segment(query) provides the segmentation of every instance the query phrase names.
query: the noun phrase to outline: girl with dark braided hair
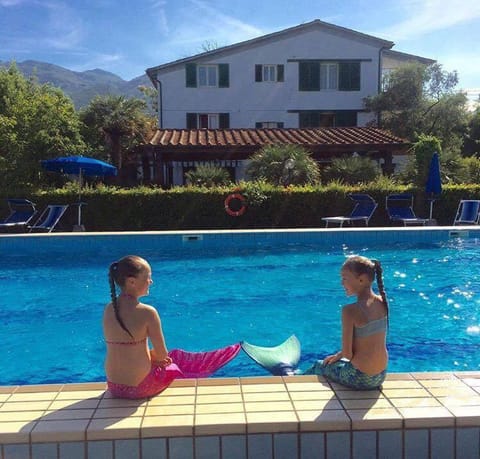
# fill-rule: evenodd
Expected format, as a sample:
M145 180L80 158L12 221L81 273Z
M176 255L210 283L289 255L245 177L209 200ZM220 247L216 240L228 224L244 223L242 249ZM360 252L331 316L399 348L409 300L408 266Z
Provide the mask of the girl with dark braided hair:
M155 308L140 302L139 298L149 294L149 288L152 283L151 270L150 265L141 257L130 255L112 263L109 269L109 279L111 295L111 301L107 306L104 312L103 323L104 334L107 346L107 352L105 366L108 388L114 396L124 398L142 398L154 395L168 387L172 380L182 374L168 354L162 330L160 318ZM147 338L152 342L153 349L149 350ZM121 290L117 297L117 285Z
M388 353L386 347L386 334L388 326L388 304L383 282L382 269L379 261L360 256L351 256L344 263L341 270L342 284L348 296L356 295L356 303L348 304L342 308L342 349L335 354L328 356L314 365L304 374L320 374L333 381L357 390L366 390L380 387L385 378L388 359ZM372 291L372 283L376 279L380 296Z

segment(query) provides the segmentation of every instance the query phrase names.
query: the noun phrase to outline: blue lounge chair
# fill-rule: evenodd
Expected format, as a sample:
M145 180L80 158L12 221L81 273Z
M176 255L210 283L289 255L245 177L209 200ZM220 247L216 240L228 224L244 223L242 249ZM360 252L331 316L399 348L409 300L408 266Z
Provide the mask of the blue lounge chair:
M26 199L7 199L8 206L10 211L9 215L0 223L0 231L8 231L25 229L37 212L34 203Z
M371 196L367 194L357 193L353 193L348 195L355 203L355 204L350 216L343 216L323 217L322 220L326 222L326 228L331 223L341 226L345 223L351 224L355 222L363 222L367 227L369 222L369 221L378 205Z
M30 232L52 232L67 209L69 205L48 205L45 209L41 214L37 220L32 226L28 226Z
M391 222L401 222L404 226L415 225L425 225L428 219L425 219L417 217L413 209L413 195L409 193L398 193L389 195L386 198L386 207L387 213Z
M459 203L453 225L478 225L480 218L480 200L461 200Z

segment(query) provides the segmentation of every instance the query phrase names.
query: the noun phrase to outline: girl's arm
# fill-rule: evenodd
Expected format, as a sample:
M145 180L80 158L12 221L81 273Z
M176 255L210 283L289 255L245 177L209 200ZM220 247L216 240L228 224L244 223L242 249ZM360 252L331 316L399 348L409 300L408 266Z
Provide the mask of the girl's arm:
M353 318L345 306L342 310L342 350L332 355L328 356L323 359L323 364L330 364L335 362L343 358L351 360L353 353Z
M151 357L153 362L158 365L163 366L170 365L172 361L168 354L162 329L160 317L157 311L153 308L149 306L149 314L147 322L147 334L153 346L151 353Z

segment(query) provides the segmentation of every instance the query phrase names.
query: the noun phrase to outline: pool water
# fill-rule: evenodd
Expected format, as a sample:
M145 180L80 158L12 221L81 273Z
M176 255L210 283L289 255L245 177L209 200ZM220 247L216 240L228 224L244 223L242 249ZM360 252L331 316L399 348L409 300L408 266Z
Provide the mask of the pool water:
M353 300L346 297L340 283L339 271L346 255L360 254L381 260L384 270L384 281L390 303L390 328L388 339L390 358L389 370L393 372L424 371L479 371L480 365L480 245L477 239L454 239L444 243L427 245L398 244L371 248L346 246L325 251L311 245L293 245L277 249L251 249L234 248L179 255L172 252L145 249L137 252L152 264L154 283L144 301L156 307L160 314L168 347L196 351L213 349L242 340L265 346L275 346L295 333L302 345L301 369L316 359L339 350L341 306ZM103 307L109 301L108 266L113 260L112 254L101 251L95 254L87 253L53 257L46 255L3 255L0 270L2 350L0 354L0 385L62 382L105 381L103 362L105 349L101 326ZM262 375L267 373L241 352L233 361L217 372L216 376Z

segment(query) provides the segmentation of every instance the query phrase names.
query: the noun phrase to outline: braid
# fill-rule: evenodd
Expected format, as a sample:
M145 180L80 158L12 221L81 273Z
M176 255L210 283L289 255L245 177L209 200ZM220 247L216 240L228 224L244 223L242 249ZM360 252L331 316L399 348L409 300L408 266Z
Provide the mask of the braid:
M387 319L389 315L389 311L388 302L384 286L383 277L383 270L381 264L378 260L372 260L374 264L374 268L379 292L386 308L387 314Z
M116 292L115 281L118 268L118 262L115 262L110 265L109 274L109 280L112 304L115 316L122 329L126 331L133 339L133 336L124 323L120 315L118 305Z

